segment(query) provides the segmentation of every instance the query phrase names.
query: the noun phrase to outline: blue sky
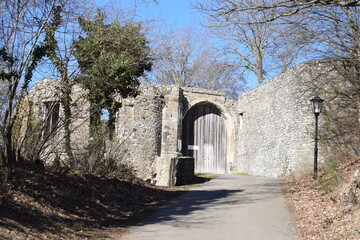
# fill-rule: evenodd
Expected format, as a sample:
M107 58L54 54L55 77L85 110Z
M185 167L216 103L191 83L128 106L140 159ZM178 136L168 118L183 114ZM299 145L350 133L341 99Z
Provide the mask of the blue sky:
M200 15L195 10L191 9L191 4L192 0L159 0L159 4L151 3L145 3L140 0L96 0L96 3L100 6L106 6L115 2L119 4L122 8L134 9L136 6L136 11L139 16L140 20L145 20L158 19L162 26L165 30L184 28L191 26L201 28L200 23L199 25Z
M186 27L191 26L201 31L203 30L200 22L202 19L202 15L196 12L196 10L192 9L191 5L195 0L158 0L158 5L150 1L152 0L94 0L98 6L107 7L117 3L121 8L132 9L136 8L136 12L138 16L137 20L141 20L143 21L157 19L156 23L160 25L160 33L166 33L172 30L188 28ZM255 77L251 73L247 75L247 87L252 88L258 85Z

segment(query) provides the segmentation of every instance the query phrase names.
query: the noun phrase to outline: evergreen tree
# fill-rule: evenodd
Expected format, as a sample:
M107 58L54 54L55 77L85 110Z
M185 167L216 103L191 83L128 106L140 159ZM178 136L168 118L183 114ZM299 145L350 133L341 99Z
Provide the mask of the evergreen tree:
M142 32L142 23L130 22L123 25L117 22L105 24L105 14L99 11L94 21L83 19L79 19L80 26L86 34L86 37L81 37L74 44L74 54L77 58L82 74L78 80L84 88L88 90L87 97L91 103L90 118L92 134L100 127L101 110L105 108L109 111L109 123L112 128L113 125L115 112L119 106L114 100L115 95L120 95L121 97L136 96L138 92L139 81L138 78L143 75L145 71L151 71L151 64L149 53L148 41Z

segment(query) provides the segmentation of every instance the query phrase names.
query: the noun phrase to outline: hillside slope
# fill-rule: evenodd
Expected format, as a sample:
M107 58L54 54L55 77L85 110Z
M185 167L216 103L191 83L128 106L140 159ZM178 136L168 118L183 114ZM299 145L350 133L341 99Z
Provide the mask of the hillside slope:
M320 173L318 181L313 180L312 176L297 178L289 178L284 181L284 192L288 206L292 214L293 221L297 228L300 238L306 240L360 240L360 184L353 181L360 181L360 179L354 180L354 174L360 167L360 158L348 162L342 163L335 166L331 169L326 169ZM349 200L349 190L356 191L357 200L353 199L352 204Z
M115 231L120 232L128 226L133 224L140 218L147 214L153 209L173 199L182 193L181 189L155 187L138 180L131 182L123 180L103 178L92 176L79 176L72 174L63 175L27 168L15 168L13 169L0 169L1 180L7 180L0 183L0 239L90 239L95 238L106 239Z

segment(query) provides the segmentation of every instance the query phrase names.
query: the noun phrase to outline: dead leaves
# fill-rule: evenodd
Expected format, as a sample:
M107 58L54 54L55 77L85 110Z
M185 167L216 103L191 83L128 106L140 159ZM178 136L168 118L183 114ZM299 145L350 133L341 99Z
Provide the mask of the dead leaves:
M94 176L85 176L81 178L74 178L67 176L34 171L26 169L12 169L8 176L6 193L0 194L0 239L85 239L95 237L104 238L105 231L110 229L118 231L132 224L141 216L145 214L148 208L153 209L166 201L172 200L182 192L180 191L172 191L165 188L155 187L139 181L135 183L114 179L101 178Z
M337 189L336 191L330 193L326 193L320 189L318 182L313 180L312 177L305 177L301 178L296 178L286 179L284 182L284 194L290 210L294 224L295 224L301 239L308 240L360 240L360 206L344 206L339 203L337 195L341 190ZM345 174L353 174L356 168L360 167L360 163L352 165L352 169L349 170L349 166L346 168L342 168ZM345 176L345 181L350 178Z

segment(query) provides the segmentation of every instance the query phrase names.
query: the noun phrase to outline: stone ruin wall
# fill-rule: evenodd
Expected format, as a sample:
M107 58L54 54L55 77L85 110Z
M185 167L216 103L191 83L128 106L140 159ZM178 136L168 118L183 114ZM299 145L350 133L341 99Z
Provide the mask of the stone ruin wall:
M298 75L303 71L304 65L300 65L290 70L239 96L238 107L240 122L237 134L238 141L237 150L237 160L233 170L235 172L241 172L253 175L276 177L287 176L298 170L311 165L313 150L313 142L311 133L313 120L312 107L309 100L314 94L301 87L301 82L307 75Z
M314 116L310 99L318 95L325 100L322 112L319 117L319 160L320 166L327 157L334 156L339 148L340 142L346 136L328 136L331 131L337 132L338 124L334 125L334 116L346 115L338 121L344 125L349 124L358 124L354 131L348 134L351 141L360 143L360 125L356 115L359 110L359 106L351 109L347 113L342 112L345 102L340 93L349 87L347 80L344 76L344 67L343 62L332 59L326 59L302 63L288 70L284 73L247 92L240 94L238 104L239 119L240 123L237 132L237 149L236 162L233 171L256 175L276 177L287 176L292 174L307 173L312 172L314 155ZM360 152L358 144L356 152Z
M338 109L331 109L335 102L339 101L332 90L341 80L337 71L326 61L311 61L297 66L256 88L240 95L238 102L228 99L221 93L201 89L169 87L158 87L159 91L163 96L162 110L161 131L161 154L155 158L151 154L150 162L153 167L152 171L163 176L156 178L161 182L168 173L170 159L180 154L181 150L181 123L190 108L202 103L209 103L220 110L227 126L228 144L227 173L244 173L263 176L278 177L310 171L313 165L313 146L314 116L310 99L318 94L327 100L323 108L336 113ZM319 157L321 163L327 153L326 145L320 142ZM320 123L325 117L323 113L320 117ZM160 120L156 118L152 121Z
M107 140L107 155L111 155L119 161L133 169L138 177L153 182L156 177L156 169L154 160L160 155L161 145L162 112L163 104L163 95L157 87L145 84L140 87L141 94L135 98L117 99L123 104L116 116L116 123L114 139L111 143ZM86 100L85 95L86 91L78 85L74 85L72 91L71 100L72 98L71 144L75 158L81 161L81 159L87 157L87 152L90 136L90 103ZM44 79L41 81L37 82L31 90L28 97L33 103L34 113L40 121L44 122L45 118L44 113L44 104L48 102L60 102L59 81L55 79ZM50 140L48 145L41 158L48 164L52 164L54 159L59 157L66 163L67 156L65 151L64 142L64 130L60 124L59 131ZM60 120L63 115L62 108L60 106Z
M90 115L89 112L90 104L84 97L84 90L75 84L72 90L72 117L70 127L72 132L71 139L72 147L74 154L77 158L83 157L85 150L88 146L89 132L89 119ZM40 122L45 122L44 104L48 102L59 103L60 101L60 84L58 80L54 79L44 79L35 84L29 93L28 99L33 102L33 106L34 114ZM64 149L64 130L61 124L59 126L59 131L50 139L49 144L41 157L47 161L44 162L49 163L56 158L59 157L64 161L66 155ZM60 104L60 120L63 116L63 112Z
M140 88L141 94L134 98L122 99L122 106L119 110L116 116L115 142L119 145L118 154L119 152L118 158L125 163L133 168L136 172L137 176L148 181L153 182L157 174L155 163L155 159L160 155L161 150L162 110L164 102L162 94L157 87L144 84Z
M217 92L192 88L181 88L174 86L156 86L145 84L141 85L141 94L134 98L121 99L122 106L117 114L115 135L116 157L136 170L137 175L143 179L159 185L168 185L171 181L172 162L181 155L181 148L182 120L191 107L204 103L211 104L220 110L225 121L227 129L227 172L276 177L284 176L310 170L313 165L313 146L314 117L310 100L314 96L319 95L327 100L323 106L328 110L333 102L338 101L331 91L334 85L339 84L339 74L331 70L328 63L319 61L311 61L297 66L251 90L240 94L238 101L229 100L222 94ZM75 133L72 141L78 149L85 148L87 144L88 134L89 103L83 100L75 105L77 116L73 126ZM41 101L53 98L48 93L56 91L51 80L45 80L36 84L32 92L33 96ZM325 158L326 144L320 144L319 154L320 160ZM83 91L78 87L74 87L74 99L82 97ZM320 125L324 117L321 113L319 119Z
M116 134L121 141L124 141L123 147L124 157L129 164L134 167L142 178L149 180L160 185L167 185L171 180L171 161L176 161L175 158L181 156L182 121L189 109L197 104L208 103L220 109L228 127L228 159L234 162L236 142L235 134L236 114L233 112L236 107L236 102L226 98L224 94L217 92L202 89L188 88L181 88L174 86L154 86L143 84L140 90L141 94L134 98L124 99L120 110L117 116L117 130Z

